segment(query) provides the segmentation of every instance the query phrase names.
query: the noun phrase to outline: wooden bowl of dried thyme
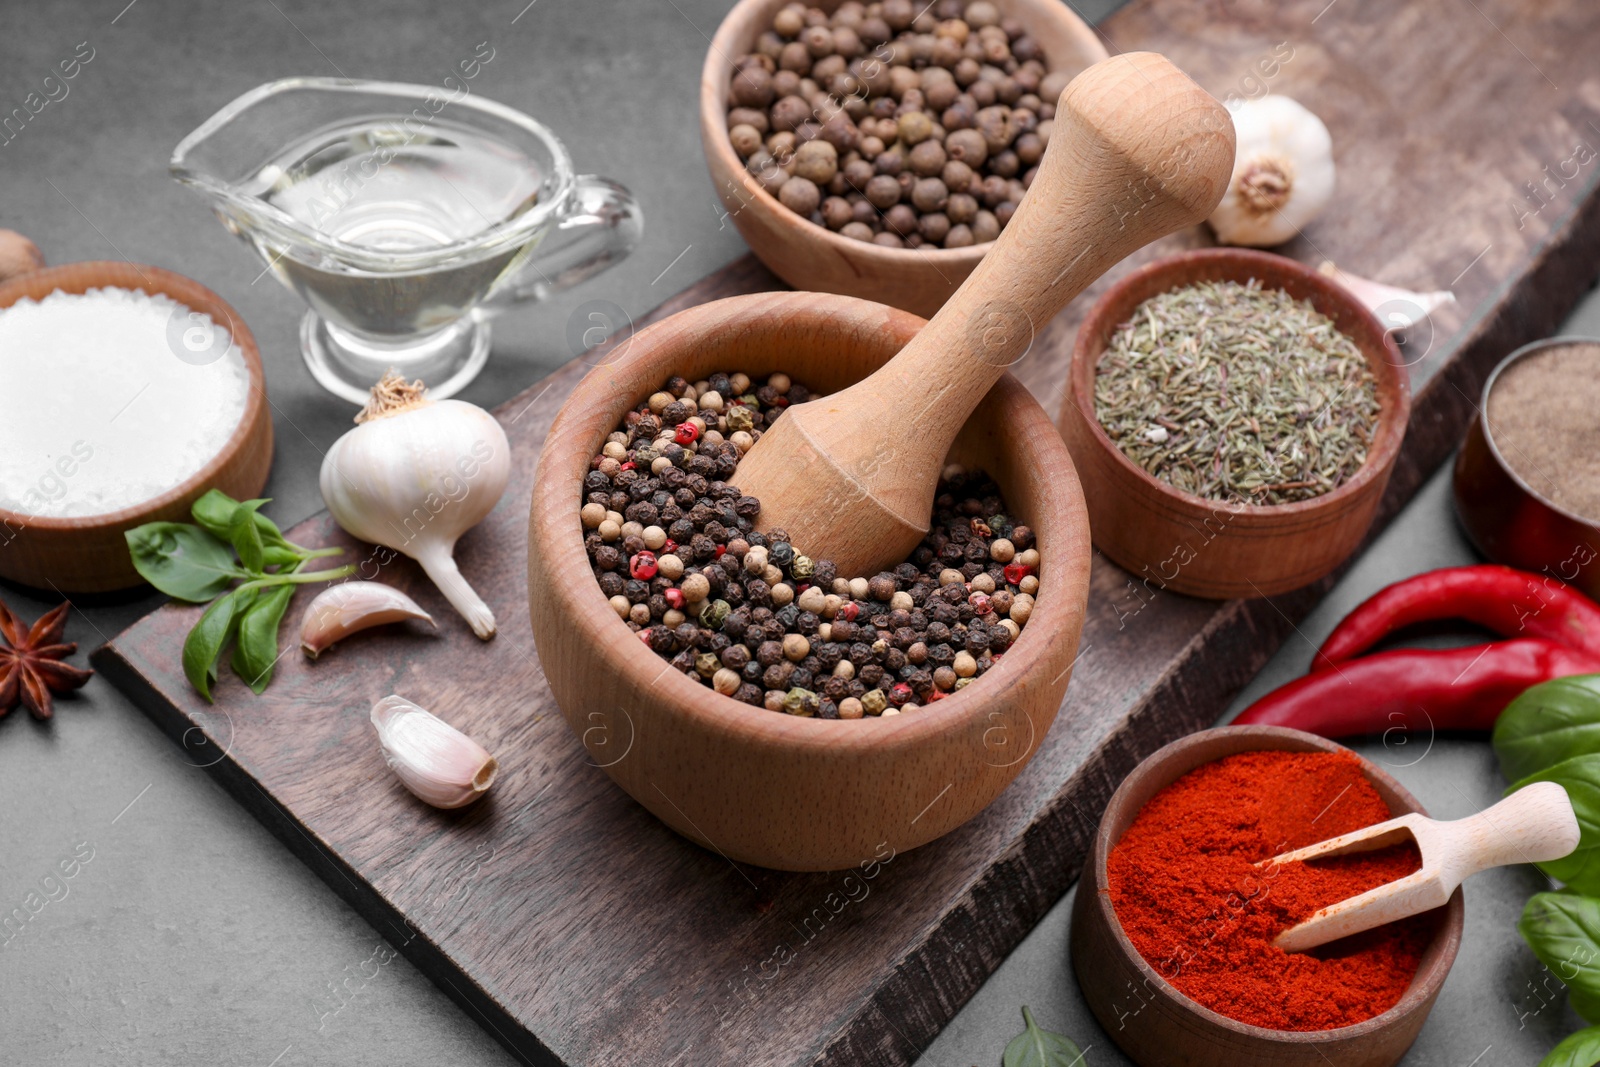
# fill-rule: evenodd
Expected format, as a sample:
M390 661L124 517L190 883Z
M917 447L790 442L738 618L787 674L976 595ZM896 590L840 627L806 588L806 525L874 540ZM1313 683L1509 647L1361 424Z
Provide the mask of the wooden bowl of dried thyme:
M1167 256L1129 275L1100 298L1079 330L1059 424L1083 481L1095 546L1151 586L1211 598L1271 596L1323 578L1349 556L1365 536L1395 462L1409 415L1411 389L1401 356L1379 320L1339 284L1286 257L1250 250L1216 248Z

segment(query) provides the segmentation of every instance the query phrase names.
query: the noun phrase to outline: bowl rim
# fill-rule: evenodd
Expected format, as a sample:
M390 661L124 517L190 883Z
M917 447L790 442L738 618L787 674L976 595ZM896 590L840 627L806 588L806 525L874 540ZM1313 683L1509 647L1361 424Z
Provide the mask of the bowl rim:
M24 298L40 300L58 291L78 295L92 288L114 288L144 292L146 296L163 295L194 310L211 311L196 306L196 300L212 304L224 317L234 342L240 346L249 381L244 409L237 425L213 456L195 473L159 495L115 511L82 516L40 516L0 508L0 523L43 531L72 533L126 526L166 509L213 481L220 470L249 443L257 412L267 405L264 371L256 341L240 314L211 289L188 277L160 267L128 261L89 260L39 268L0 283L0 312Z
M643 666L628 673L646 674L652 659L660 668L651 684L656 704L713 732L761 745L829 749L856 757L918 747L934 739L969 732L996 700L1027 683L1029 669L1050 658L1050 642L1075 629L1079 636L1088 612L1071 605L1075 588L1087 592L1092 551L1081 487L1064 443L1041 405L1021 383L1007 373L993 387L1019 408L1002 431L1059 450L1062 476L1042 480L1042 510L1064 509L1077 518L1076 530L1068 525L1050 535L1061 543L1052 547L1050 570L1040 569L1042 597L1035 593L1035 612L1002 663L985 674L990 683L951 694L925 713L872 716L847 722L779 714L752 707L685 678L666 661L647 649L648 659L632 660L640 640L615 613L588 570L573 499L560 490L535 493L530 529L556 509L571 508L572 524L555 529L556 543L536 546L553 557L552 566L568 559L586 562L563 597L577 601L578 609L598 617L596 656L623 669L623 656ZM540 481L565 474L544 466L558 452L550 443L568 437L581 440L584 424L573 399L614 371L644 366L651 361L650 335L685 315L725 316L716 321L719 332L744 323L746 343L757 343L761 333L792 326L796 316L852 316L859 327L866 316L883 319L879 335L926 323L917 315L883 304L845 295L776 291L739 295L692 307L642 329L579 383L554 420L535 476ZM1026 755L1002 766L1020 769L1038 753L1046 729L1036 726ZM538 539L530 535L530 558ZM1029 654L1012 658L1019 647Z
M994 240L956 249L938 249L926 252L907 248L896 249L848 238L796 215L757 182L734 151L727 133L727 86L735 52L733 37L758 10L778 0L739 0L724 17L711 40L702 69L700 101L702 140L708 155L717 156L723 168L738 178L741 209L754 203L769 214L776 212L804 229L800 231L834 250L869 262L878 271L904 270L909 263L928 263L936 272L940 266L969 270L995 244ZM1030 10L1029 18L1056 19L1088 54L1096 56L1090 66L1111 56L1096 31L1067 4L1055 0L1010 0ZM840 6L845 0L821 0L815 5L827 10Z
M1387 476L1404 440L1412 402L1409 373L1393 337L1372 312L1344 287L1295 259L1254 249L1219 246L1173 252L1126 274L1097 299L1083 319L1075 338L1067 379L1072 399L1094 442L1108 453L1125 477L1130 477L1191 509L1226 509L1231 515L1267 518L1292 518L1341 504L1365 492L1374 480ZM1105 349L1090 353L1097 336L1118 324L1110 322L1112 309L1127 299L1127 294L1157 278L1179 274L1191 266L1216 265L1245 270L1253 266L1290 275L1344 309L1383 340L1382 355L1341 329L1361 350L1376 378L1382 399L1384 375L1393 375L1392 404L1380 408L1367 458L1352 477L1329 492L1300 501L1273 505L1243 504L1197 496L1161 480L1134 463L1112 442L1095 414L1093 390L1094 372ZM1171 284L1158 291L1164 292L1179 287Z
M1506 460L1495 439L1489 420L1489 402L1492 391L1502 373L1515 363L1540 352L1553 348L1589 346L1600 356L1600 338L1580 335L1559 335L1523 344L1503 358L1489 374L1482 389L1478 406L1477 420L1489 452L1494 460L1515 485L1538 503L1571 522L1600 532L1600 520L1582 516L1553 501L1528 483L1514 466Z
M1396 1023L1437 993L1449 974L1459 950L1464 922L1461 886L1438 910L1444 913L1430 948L1444 939L1444 947L1428 968L1420 966L1400 999L1385 1012L1346 1026L1320 1030L1276 1030L1234 1020L1194 1001L1168 981L1146 961L1126 935L1110 899L1106 863L1115 843L1107 840L1105 820L1137 781L1196 744L1214 738L1232 736L1259 738L1263 743L1259 747L1241 748L1239 752L1285 750L1272 741L1289 741L1327 752L1344 752L1357 759L1366 778L1389 789L1415 812L1426 816L1426 809L1403 785L1372 761L1336 741L1288 727L1255 724L1229 725L1200 730L1173 740L1139 762L1121 782L1108 803L1097 829L1090 855L1091 869L1084 873L1092 877L1096 900L1092 903L1103 911L1114 942L1147 981L1154 980L1184 1009L1208 1024L1253 1041L1283 1044L1306 1044L1363 1038Z

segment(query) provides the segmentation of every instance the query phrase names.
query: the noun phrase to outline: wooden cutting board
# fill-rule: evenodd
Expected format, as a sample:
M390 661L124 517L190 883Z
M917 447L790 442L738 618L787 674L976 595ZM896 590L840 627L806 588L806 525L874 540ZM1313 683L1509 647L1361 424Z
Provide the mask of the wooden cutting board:
M187 689L175 653L198 610L170 605L142 620L94 655L99 667L394 944L528 1064L891 1064L910 1063L1075 878L1102 807L1133 763L1168 740L1209 724L1326 587L1270 601L1215 603L1183 598L1097 559L1080 660L1063 710L1029 767L986 813L942 840L861 871L795 876L735 865L672 834L609 782L564 725L544 686L526 615L524 532L535 459L555 411L587 368L579 359L497 409L515 450L514 483L498 510L460 543L461 566L502 623L497 641L481 647L412 565L353 543L321 515L290 532L299 544L342 544L373 573L412 592L442 623L438 635L367 634L311 665L291 652L266 696L254 698L230 676L209 708ZM1600 270L1596 145L1600 145L1600 8L1590 0L1301 0L1237 3L1137 0L1103 24L1109 48L1162 50L1220 97L1269 89L1299 98L1326 119L1336 147L1341 182L1331 211L1285 251L1415 289L1453 288L1460 299L1407 338L1418 395L1409 436L1382 513L1390 517L1458 443L1489 368L1516 345L1549 334ZM380 763L366 714L371 702L396 690L463 723L502 759L503 773L489 801L459 814L439 814L411 801ZM1059 405L1074 328L1102 282L1044 331L1017 373L1053 413ZM778 286L758 264L744 258L676 297L650 318L707 300ZM1205 242L1199 231L1164 242L1160 252Z

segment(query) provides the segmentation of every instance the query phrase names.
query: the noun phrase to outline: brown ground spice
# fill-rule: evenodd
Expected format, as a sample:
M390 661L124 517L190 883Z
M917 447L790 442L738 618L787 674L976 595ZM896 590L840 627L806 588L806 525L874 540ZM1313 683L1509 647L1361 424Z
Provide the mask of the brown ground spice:
M1600 521L1600 344L1575 344L1549 348L1517 360L1498 377L1488 399L1487 417L1492 439L1507 464L1533 489L1552 503L1591 521Z

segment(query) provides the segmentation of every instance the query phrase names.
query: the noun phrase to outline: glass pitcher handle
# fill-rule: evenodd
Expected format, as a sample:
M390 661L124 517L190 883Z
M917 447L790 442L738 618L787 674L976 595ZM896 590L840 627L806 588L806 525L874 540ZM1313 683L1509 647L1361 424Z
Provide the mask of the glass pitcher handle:
M485 308L496 312L511 304L541 300L581 282L620 262L638 245L642 232L642 210L632 195L623 185L597 175L578 175L575 180L568 207L561 220L533 250L527 265L487 301Z

